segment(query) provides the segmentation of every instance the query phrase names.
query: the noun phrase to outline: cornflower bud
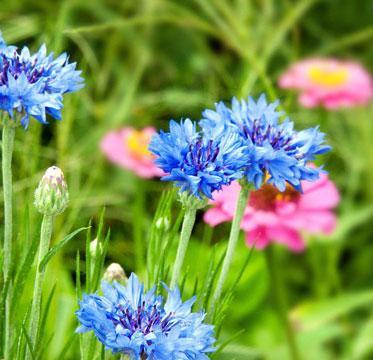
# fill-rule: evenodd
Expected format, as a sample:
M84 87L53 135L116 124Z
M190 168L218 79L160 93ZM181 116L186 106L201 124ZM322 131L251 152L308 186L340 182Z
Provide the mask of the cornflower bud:
M93 258L95 258L97 253L97 247L99 247L98 252L101 256L103 249L101 242L99 242L97 238L90 242L90 248L89 246L90 253Z
M105 272L103 277L105 281L111 282L115 281L122 282L126 281L127 277L121 265L117 263L113 263L108 266L108 267Z
M156 228L159 230L168 231L170 227L170 222L168 218L166 217L162 217L158 218L155 224Z
M35 206L39 212L45 215L55 216L63 212L66 208L68 203L69 197L67 186L66 181L65 183L63 172L57 166L52 166L47 169L38 186L35 192L34 203Z

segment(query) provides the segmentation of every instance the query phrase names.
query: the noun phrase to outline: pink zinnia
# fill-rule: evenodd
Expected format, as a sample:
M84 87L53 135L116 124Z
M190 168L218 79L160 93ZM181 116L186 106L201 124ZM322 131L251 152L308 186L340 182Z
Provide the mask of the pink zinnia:
M300 90L299 101L303 106L310 108L321 105L328 109L335 109L343 107L348 107L367 104L373 96L372 76L358 63L351 61L344 61L336 59L323 59L315 58L301 61L294 64L279 78L279 85L281 88L294 89Z
M158 176L162 176L163 172L153 163L154 157L148 150L148 146L151 138L156 131L153 127L146 127L140 131L130 127L126 127L116 131L112 131L105 135L101 143L101 149L110 161L124 168L132 171L140 177L147 178Z
M292 251L299 252L304 250L305 244L302 236L302 232L330 234L334 230L336 223L336 217L332 210L339 203L339 193L334 183L330 181L326 175L322 174L316 182L302 182L303 193L299 193L290 186L282 193L270 184L265 184L258 190L251 192L241 227L246 233L246 244L261 249L265 247L272 241L278 242L287 245ZM237 181L215 194L215 200L210 203L214 206L205 212L204 221L214 227L219 223L232 220L234 214L237 198L241 187Z

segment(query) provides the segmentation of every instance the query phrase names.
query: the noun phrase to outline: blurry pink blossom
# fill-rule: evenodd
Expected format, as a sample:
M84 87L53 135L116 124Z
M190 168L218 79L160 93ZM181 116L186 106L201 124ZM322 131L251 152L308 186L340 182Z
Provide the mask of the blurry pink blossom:
M294 64L279 78L279 87L289 89L295 89L300 91L299 101L304 107L311 108L321 105L328 109L336 109L344 107L367 104L373 95L372 77L359 63L350 61L344 61L336 59L330 59L315 58L303 60Z
M163 172L153 163L154 157L148 150L148 146L151 138L156 131L153 127L146 127L140 131L130 127L126 127L116 131L112 131L105 135L101 142L101 148L103 152L110 161L124 168L132 171L140 177L147 178L158 176L162 176Z
M335 184L323 173L316 182L302 182L303 193L298 192L290 186L282 193L270 184L265 184L258 190L251 192L249 200L241 226L246 233L246 242L248 246L254 246L259 249L265 248L272 241L284 244L291 250L295 252L300 252L304 250L305 244L302 236L302 232L330 234L334 229L336 224L336 217L332 210L339 203L339 194ZM214 227L219 223L232 220L234 214L237 198L241 187L237 181L220 191L215 193L215 199L211 203L213 207L205 212L204 221Z

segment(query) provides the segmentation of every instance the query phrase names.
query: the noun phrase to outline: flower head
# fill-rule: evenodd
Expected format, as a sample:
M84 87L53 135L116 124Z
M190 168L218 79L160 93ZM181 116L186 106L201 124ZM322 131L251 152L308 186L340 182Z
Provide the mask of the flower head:
M29 48L25 47L20 51L14 46L7 46L0 34L0 109L8 112L13 119L15 111L22 116L21 123L23 127L27 128L29 121L29 117L32 116L40 122L46 125L46 113L59 121L61 118L61 114L63 94L75 91L83 87L83 80L80 76L81 72L76 70L76 63L69 63L67 54L65 52L55 59L53 53L47 54L45 45L42 45L36 54L30 54Z
M271 242L279 242L289 247L293 251L298 252L303 250L305 245L302 234L306 232L329 234L335 228L336 217L332 210L339 203L339 193L333 182L323 173L315 182L303 182L303 194L288 186L284 192L280 192L273 185L264 184L261 189L251 192L242 223L241 227L246 233L246 243L259 249L266 247ZM204 218L205 222L213 226L233 219L235 206L240 189L240 185L236 182L224 188L222 192L218 193L212 203L213 207L206 211Z
M57 215L63 212L66 208L68 203L69 197L67 186L64 177L63 172L57 166L52 166L47 169L38 186L35 192L34 198L34 204L37 209L41 213L45 215Z
M351 61L344 61L336 59L324 58L316 58L303 60L292 65L279 79L279 87L289 89L295 89L300 92L299 101L303 106L310 108L321 105L328 109L335 109L343 107L349 107L357 105L366 104L372 99L373 93L373 85L371 75L358 63Z
M180 188L182 192L186 192L200 198L204 196L208 198L212 198L212 192L221 189L223 185L229 184L233 181L242 177L242 168L246 161L246 157L244 153L244 149L237 134L231 132L217 136L213 136L213 134L208 132L203 133L196 130L196 124L188 119L179 123L172 121L170 123L170 131L166 133L162 131L154 136L150 144L149 149L156 157L155 164L159 166L167 175L161 178L162 180L169 181L174 181Z
M98 340L114 353L126 354L137 359L143 358L164 360L175 359L208 359L206 354L214 351L213 345L215 341L213 334L213 326L203 323L204 313L195 313L190 310L195 298L182 302L179 289L168 290L168 297L165 302L162 296L156 296L154 288L145 293L144 287L133 273L125 287L117 283L109 284L103 281L102 285L103 297L96 294L83 296L79 309L76 314L81 324L77 331L84 332L93 330Z
M204 118L201 122L202 129L216 134L232 131L237 132L246 149L248 160L245 166L245 174L249 182L253 182L258 189L264 181L277 187L281 191L285 191L287 182L300 191L300 180L315 180L320 173L320 169L308 166L308 162L315 159L316 155L322 154L330 150L329 146L324 145L324 134L320 132L317 127L295 132L292 122L288 119L279 122L281 113L276 110L278 102L268 104L263 94L256 103L250 96L248 101L233 99L231 109L222 102L218 103L215 110L205 110L203 114Z
M110 161L126 169L133 171L137 176L145 178L150 178L164 175L163 171L154 164L154 155L149 152L148 147L151 138L156 132L154 128L150 127L146 127L140 131L130 127L126 127L116 131L112 131L105 135L101 142L101 148L103 152Z

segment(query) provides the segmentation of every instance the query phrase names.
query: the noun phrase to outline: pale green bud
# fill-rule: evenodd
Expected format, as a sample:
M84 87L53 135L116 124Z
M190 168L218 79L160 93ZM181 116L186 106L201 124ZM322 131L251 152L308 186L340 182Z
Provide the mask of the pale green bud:
M66 208L68 203L69 197L67 186L66 182L65 182L63 173L57 166L53 166L47 169L38 186L35 192L34 204L38 211L43 214L53 216L57 215L63 212Z
M97 238L90 242L90 253L93 258L96 257L97 251L97 247L99 247L98 251L99 255L101 255L103 251L103 247L101 243L102 242L99 242Z
M121 265L117 263L113 263L108 266L108 267L105 272L103 278L107 281L112 282L114 281L123 282L127 281L127 277Z
M170 227L170 222L168 218L166 217L162 217L158 218L155 224L156 228L159 230L168 231Z

